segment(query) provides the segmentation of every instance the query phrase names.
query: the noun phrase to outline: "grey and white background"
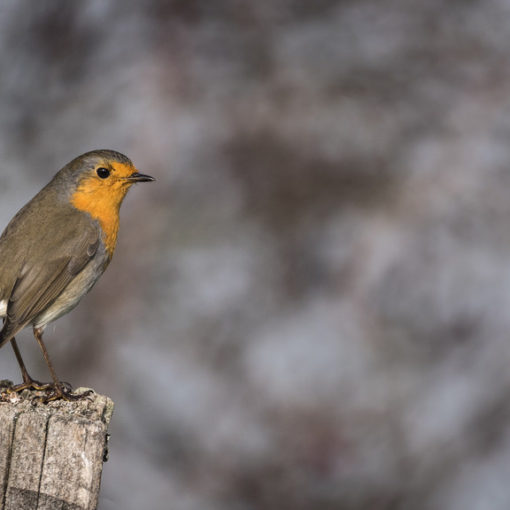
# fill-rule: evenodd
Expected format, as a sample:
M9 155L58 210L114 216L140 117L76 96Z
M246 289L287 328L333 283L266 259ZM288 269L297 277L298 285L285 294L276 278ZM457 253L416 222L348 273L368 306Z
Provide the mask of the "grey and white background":
M508 510L510 502L510 0L265 0L254 2L235 0L92 0L85 2L8 0L0 3L0 227L71 158L93 148L113 148L129 155L141 171L155 176L158 182L134 187L123 204L118 248L109 270L76 310L46 329L47 345L62 378L109 395L115 402L109 462L105 465L100 510L126 510ZM18 339L33 374L48 378L38 347L27 330ZM10 348L0 350L0 378L20 379Z

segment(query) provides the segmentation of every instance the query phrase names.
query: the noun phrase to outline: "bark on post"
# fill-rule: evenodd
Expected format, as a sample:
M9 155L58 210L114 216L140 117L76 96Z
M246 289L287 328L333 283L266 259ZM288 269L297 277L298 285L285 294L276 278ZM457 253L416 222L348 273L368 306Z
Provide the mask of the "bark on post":
M113 402L107 397L92 393L89 398L74 402L59 401L43 404L34 402L32 394L27 390L19 397L14 395L6 402L0 401L0 510L51 510L55 509L78 510L96 510L107 437L107 429L113 410Z

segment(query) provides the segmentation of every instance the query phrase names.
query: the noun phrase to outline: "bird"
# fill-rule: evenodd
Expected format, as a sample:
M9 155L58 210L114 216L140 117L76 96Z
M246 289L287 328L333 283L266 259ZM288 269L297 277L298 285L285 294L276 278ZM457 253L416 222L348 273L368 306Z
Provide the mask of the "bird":
M10 387L9 392L18 393L26 389L45 391L44 401L80 399L82 395L73 393L71 385L58 379L43 340L43 333L46 326L72 310L91 289L110 263L115 250L119 225L119 210L128 191L134 183L154 181L153 177L140 173L128 157L114 150L93 150L76 157L56 173L49 183L38 192L10 221L0 237L0 318L4 319L0 333L0 348L10 342L21 370L23 383ZM41 383L29 376L14 335L28 326L32 326L33 332L51 374L52 383Z

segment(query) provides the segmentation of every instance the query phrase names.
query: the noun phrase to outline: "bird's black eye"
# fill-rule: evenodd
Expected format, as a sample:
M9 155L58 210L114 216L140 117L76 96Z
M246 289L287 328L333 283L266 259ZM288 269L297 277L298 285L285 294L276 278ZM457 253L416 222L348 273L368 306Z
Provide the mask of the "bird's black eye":
M107 168L101 167L96 170L97 175L102 179L106 179L110 174L110 172Z

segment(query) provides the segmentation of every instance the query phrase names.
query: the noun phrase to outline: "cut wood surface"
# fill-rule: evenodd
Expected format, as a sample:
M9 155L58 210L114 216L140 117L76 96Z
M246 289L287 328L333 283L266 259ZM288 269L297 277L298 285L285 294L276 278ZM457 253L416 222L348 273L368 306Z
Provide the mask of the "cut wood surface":
M95 510L97 505L103 461L106 449L107 429L113 410L113 402L107 397L93 393L85 399L73 402L57 401L44 404L34 401L32 393L25 389L21 396L12 394L6 402L0 400L0 510Z

